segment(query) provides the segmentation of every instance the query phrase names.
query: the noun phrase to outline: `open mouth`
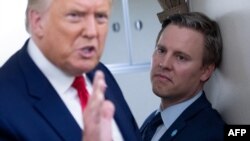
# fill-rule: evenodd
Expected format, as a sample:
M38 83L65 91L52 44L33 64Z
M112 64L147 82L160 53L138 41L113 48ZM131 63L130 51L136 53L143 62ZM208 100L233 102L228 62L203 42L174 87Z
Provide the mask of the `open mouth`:
M81 50L85 53L92 53L90 52L94 51L94 47L93 46L89 46L89 47L82 48Z
M83 48L82 48L79 50L82 57L87 58L89 58L95 55L95 47L93 46L88 46Z

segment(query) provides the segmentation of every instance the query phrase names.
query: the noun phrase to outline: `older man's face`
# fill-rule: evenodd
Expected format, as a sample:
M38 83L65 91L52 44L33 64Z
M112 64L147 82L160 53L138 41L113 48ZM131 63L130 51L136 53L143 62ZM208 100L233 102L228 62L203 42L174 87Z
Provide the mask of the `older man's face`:
M110 0L52 0L51 4L47 10L41 16L39 20L40 28L39 34L38 34L40 42L38 43L40 48L45 56L54 64L61 69L67 73L71 75L77 75L86 72L91 71L97 64L102 54L108 29L108 23L111 7Z

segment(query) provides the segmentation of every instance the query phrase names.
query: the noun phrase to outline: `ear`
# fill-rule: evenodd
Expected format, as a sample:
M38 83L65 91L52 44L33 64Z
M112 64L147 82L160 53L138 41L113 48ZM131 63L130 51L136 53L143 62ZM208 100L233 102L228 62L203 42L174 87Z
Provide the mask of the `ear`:
M202 68L203 70L202 74L200 78L200 80L204 82L208 80L211 76L215 69L215 64L209 64L211 65L207 65Z
M32 34L34 34L39 38L43 36L43 30L42 19L42 15L39 11L35 10L31 10L33 9L29 10L28 15L29 25L30 23L29 27L30 25L29 29L30 28Z

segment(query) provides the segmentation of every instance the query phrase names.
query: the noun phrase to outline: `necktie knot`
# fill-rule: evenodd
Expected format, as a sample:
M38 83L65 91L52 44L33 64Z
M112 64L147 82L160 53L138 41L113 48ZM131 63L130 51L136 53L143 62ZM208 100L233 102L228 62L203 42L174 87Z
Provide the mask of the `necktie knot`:
M78 76L76 77L75 78L75 79L72 85L72 87L74 87L77 91L80 101L82 109L83 111L85 107L86 107L89 95L87 90L86 88L86 84L84 79L83 76Z
M158 128L159 125L163 124L163 120L162 120L160 112L159 113L152 118L152 119L147 125L143 131L142 134L143 141L151 141L151 140L155 133L157 128Z
M73 87L77 89L77 90L82 88L84 86L85 88L86 83L85 85L85 81L83 77L84 76L77 76L77 78L76 76L72 85Z

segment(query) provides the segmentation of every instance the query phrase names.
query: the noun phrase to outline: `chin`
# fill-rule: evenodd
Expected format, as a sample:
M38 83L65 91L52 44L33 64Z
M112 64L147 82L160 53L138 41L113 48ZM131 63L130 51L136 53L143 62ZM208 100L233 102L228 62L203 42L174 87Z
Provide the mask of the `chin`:
M99 61L88 60L86 60L80 64L77 64L77 68L78 68L84 72L88 72L91 71L97 66L98 62Z
M64 71L70 75L75 76L82 75L83 73L87 73L91 71L93 68L91 67L84 67L80 66L82 67L71 67Z
M161 97L163 96L159 90L154 88L153 87L153 92L156 96Z
M93 70L95 66L91 67L93 66L89 66L85 67L81 67L78 72L81 74L86 73L87 73Z

